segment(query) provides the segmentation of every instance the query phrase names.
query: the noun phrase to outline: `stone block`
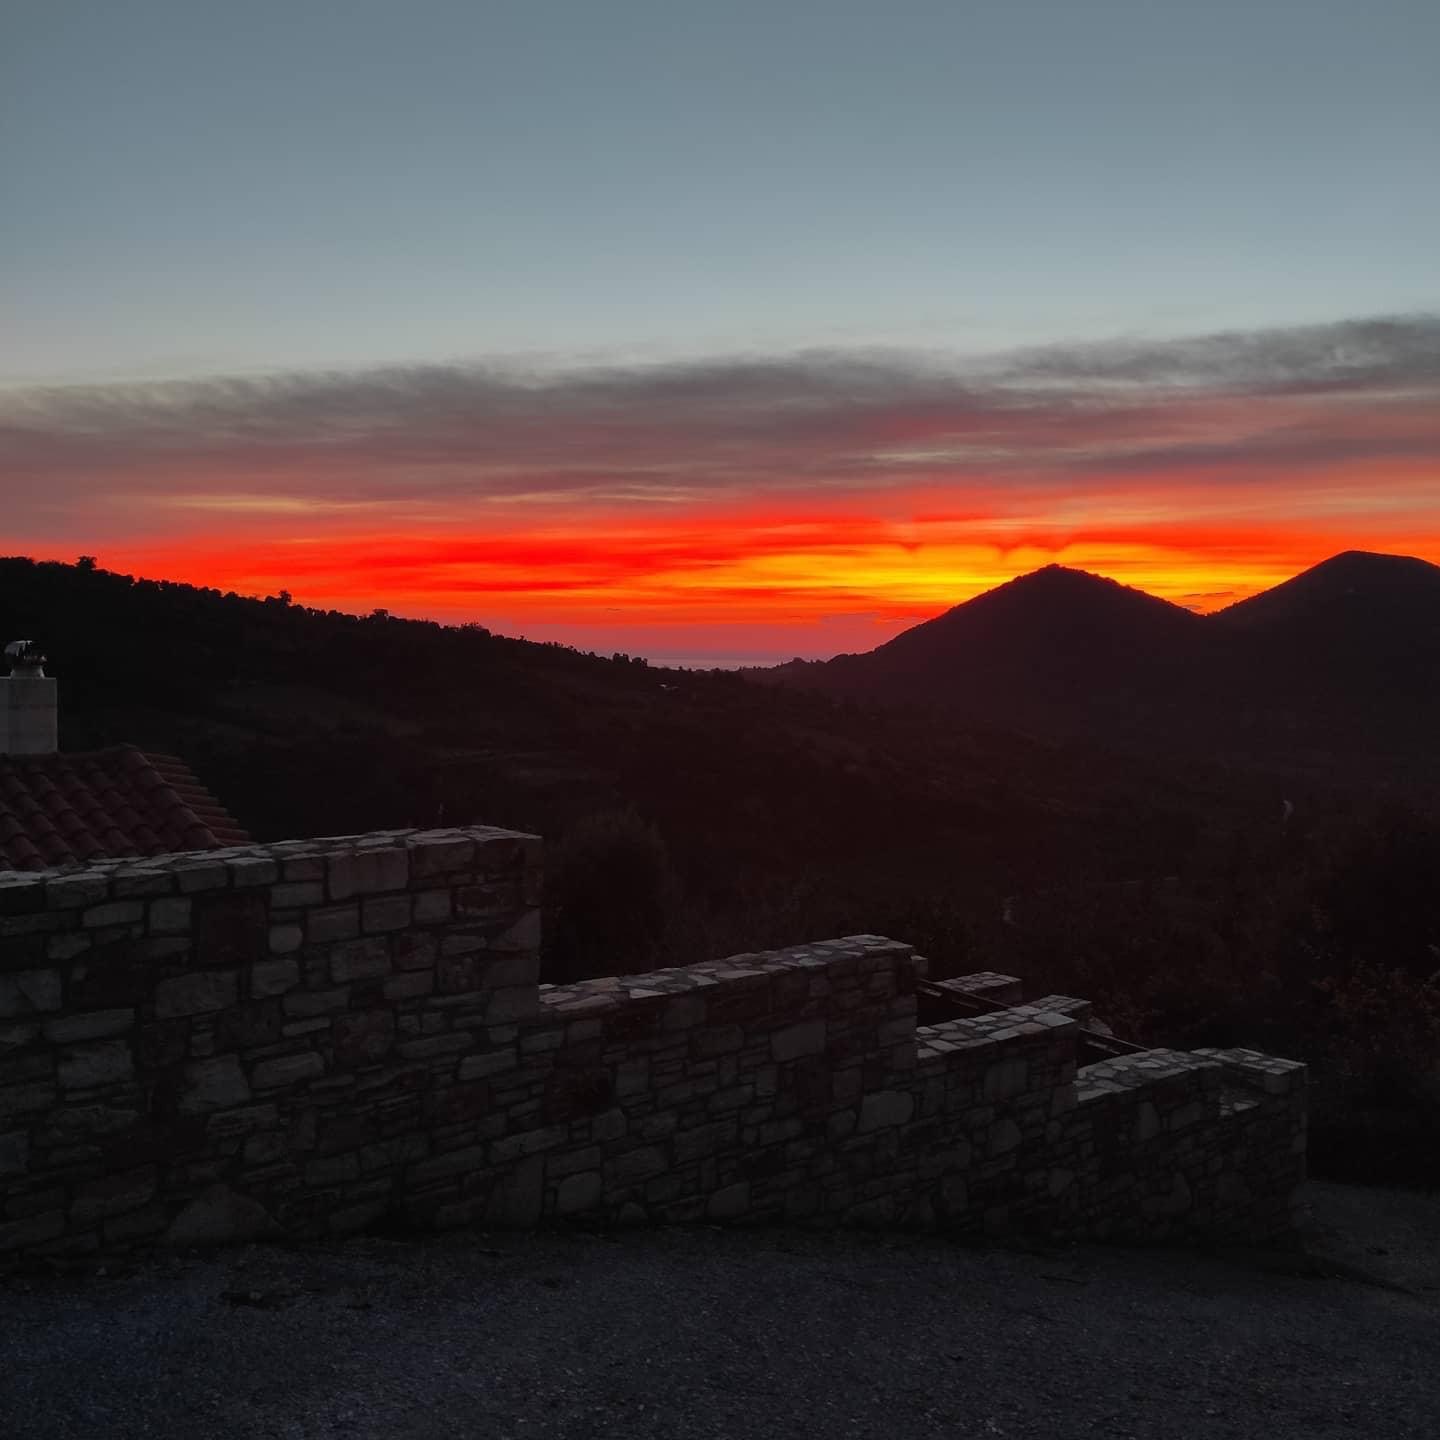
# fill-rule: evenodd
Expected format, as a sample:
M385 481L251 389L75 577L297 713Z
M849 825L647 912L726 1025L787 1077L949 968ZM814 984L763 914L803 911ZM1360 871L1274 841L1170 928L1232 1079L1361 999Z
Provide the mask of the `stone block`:
M396 895L367 899L362 904L362 928L365 934L386 933L406 929L412 922L412 903L409 895Z
M133 1059L129 1044L122 1041L108 1041L61 1050L57 1066L57 1077L62 1090L81 1089L120 1082L131 1078L134 1072Z
M32 914L13 916L0 916L0 944L10 951L15 941L25 937L34 937L62 928L70 917L53 912L41 912ZM32 941L32 953L41 942Z
M489 948L492 952L505 953L520 951L538 951L541 943L541 917L539 909L531 909L522 915L501 933L490 940Z
M46 880L44 891L46 908L55 909L74 909L90 907L103 902L108 896L108 877L104 874L91 871L83 871L79 873L52 877Z
M277 910L290 910L322 905L326 898L324 883L317 881L299 881L277 884L270 889L270 903Z
M781 1063L825 1052L827 1028L825 1019L817 1019L796 1024L774 1032L771 1038L772 1055L776 1062Z
M1136 1128L1136 1140L1142 1142L1153 1138L1160 1132L1160 1121L1158 1111L1151 1101L1142 1101L1137 1109Z
M62 983L59 971L52 969L29 969L0 975L0 1020L60 1010L62 1002Z
M568 1176L559 1183L556 1198L556 1212L560 1215L570 1215L589 1210L598 1205L603 1194L603 1181L599 1171L589 1171Z
M590 1134L594 1141L604 1143L615 1141L625 1136L628 1128L628 1118L623 1110L617 1107L595 1116L591 1123Z
M1168 1191L1158 1196L1153 1195L1142 1198L1142 1211L1156 1216L1171 1218L1184 1215L1191 1209L1193 1198L1189 1184L1183 1173L1176 1172L1173 1176Z
M157 1174L155 1165L147 1165L120 1174L107 1176L81 1185L77 1190L70 1208L70 1220L77 1225L89 1225L99 1220L138 1209L152 1199L156 1192Z
M208 1138L219 1141L231 1140L263 1131L276 1129L279 1124L279 1111L277 1103L261 1103L241 1106L211 1113L206 1121L205 1132ZM301 1112L312 1116L314 1112Z
M390 1011L381 1009L341 1015L334 1021L333 1038L335 1064L346 1067L358 1066L379 1061L390 1051L395 1039L394 1017Z
M325 1017L319 1017L312 1019L285 1022L281 1026L280 1033L283 1039L291 1039L308 1035L314 1035L329 1031L332 1023L330 1019Z
M41 1025L33 1020L22 1022L12 1021L0 1023L0 1082L7 1078L24 1078L20 1071L27 1070L28 1058L21 1053L28 1051L30 1058L41 1052L35 1044L41 1037ZM16 1072L10 1070L11 1061L25 1061Z
M893 1126L908 1124L914 1114L914 1095L905 1091L883 1091L866 1095L862 1102L857 1128L858 1135Z
M325 862L323 856L307 855L282 858L281 867L281 877L287 881L324 880L326 871Z
M390 976L384 981L383 992L386 999L392 1001L420 998L431 994L435 987L435 976L427 971L414 971Z
M856 1103L862 1094L864 1086L864 1075L860 1066L852 1066L833 1073L831 1084L832 1100L838 1105L848 1105Z
M667 1031L685 1030L705 1023L707 1013L705 993L696 992L675 996L666 1001L662 1014L661 1027Z
M519 1163L495 1185L485 1210L485 1218L488 1223L510 1227L532 1226L540 1219L543 1197L544 1164L543 1157L535 1156Z
M391 943L395 968L402 970L420 970L433 967L436 963L437 941L434 935L411 931L396 935Z
M282 1013L279 1001L274 999L253 1002L228 1008L219 1014L218 1033L223 1046L245 1050L275 1044L281 1037Z
M495 989L537 986L539 974L539 954L527 952L488 956L481 972L482 983L488 988Z
M969 1202L968 1183L963 1177L952 1175L945 1177L940 1183L940 1195L946 1214L952 1217L962 1214L967 1210Z
M93 946L95 937L85 932L65 932L50 936L46 944L46 958L52 961L69 961L82 954Z
M137 1052L140 1065L152 1069L167 1066L180 1060L187 1054L190 1028L188 1020L179 1018L142 1026L138 1035Z
M247 966L263 960L268 954L268 912L264 896L258 893L226 894L200 896L195 900L191 926L194 939L194 959L197 966L216 969Z
M736 1219L749 1212L751 1201L749 1182L739 1182L717 1191L710 1196L706 1208L706 1213L711 1220L720 1221Z
M604 1174L608 1185L618 1187L636 1185L664 1172L667 1167L664 1152L658 1147L651 1146L634 1149L613 1157L605 1163Z
M514 884L499 883L495 884L472 884L458 886L453 893L453 909L457 916L475 920L501 920L515 909L518 898Z
M234 971L198 971L161 981L155 988L155 1015L161 1020L214 1012L234 1004L238 996L238 977Z
M290 992L283 997L282 1006L285 1014L297 1018L311 1018L324 1015L334 1015L348 1008L350 1001L350 991L348 985L321 991Z
M414 896L414 922L418 924L438 923L450 920L452 909L452 901L449 889L423 891Z
M193 901L188 897L166 897L153 900L149 907L149 929L151 934L178 934L187 932L190 928Z
M231 885L237 889L253 888L273 885L280 877L280 868L277 861L265 855L243 855L226 858L225 865Z
M391 969L390 952L386 941L378 938L340 942L332 948L330 959L330 976L337 984L387 975Z
M475 1037L467 1032L443 1032L401 1042L397 1048L402 1058L413 1060L430 1059L447 1055L453 1055L475 1047Z
M1172 1112L1167 1120L1166 1129L1172 1132L1191 1127L1199 1123L1204 1118L1204 1107L1200 1101L1191 1101Z
M743 1048L745 1037L740 1025L711 1025L695 1031L692 1038L693 1053L700 1058L707 1058L738 1051Z
M181 891L188 894L209 892L226 889L230 881L224 862L216 860L196 860L175 866L175 874Z
M391 846L339 852L327 856L327 881L329 897L335 902L357 896L407 889L409 881L409 855L404 849Z
M496 989L488 994L485 1004L485 1018L488 1024L496 1025L519 1019L531 1017L538 1013L539 1003L537 987L529 985L523 985Z
M469 1081L513 1070L519 1063L518 1056L514 1048L510 1047L476 1055L467 1056L460 1061L458 1077L461 1081Z
M111 877L111 896L116 899L147 897L172 893L175 887L174 877L168 870L154 866L139 865L116 870Z
M287 955L299 950L304 940L304 932L300 924L286 923L271 926L269 930L268 947L271 955Z
M360 933L360 909L358 902L315 909L309 912L305 918L306 936L311 944L322 944L357 938Z
M989 1138L988 1152L993 1158L1013 1152L1021 1143L1023 1138L1021 1130L1014 1120L1008 1117L1002 1117L992 1125Z
M297 1054L275 1057L258 1062L254 1067L251 1077L253 1088L257 1090L275 1088L279 1086L295 1084L318 1077L324 1073L325 1067L322 1057L315 1052L305 1051Z
M494 1142L491 1147L489 1158L492 1164L505 1164L519 1157L538 1153L564 1143L568 1134L568 1127L562 1124L544 1127L507 1136Z
M986 1068L983 1085L983 1094L986 1101L991 1102L1012 1098L1023 1093L1029 1084L1029 1066L1025 1058L1013 1057L993 1062Z
M434 968L438 991L446 996L476 992L480 987L483 956L480 952L482 944L478 937L446 936L442 945L442 953Z
M66 1044L121 1035L131 1029L135 1023L136 1013L133 1008L86 1012L68 1016L47 1022L43 1028L46 1040L54 1044Z
M298 961L290 957L258 962L250 968L250 994L256 999L285 994L300 984L300 970Z
M29 1158L29 1137L27 1131L16 1131L0 1135L0 1176L12 1176L27 1173Z
M474 840L461 836L438 835L410 842L411 874L418 881L467 869L472 865L475 851Z
M233 1055L224 1055L205 1060L192 1062L185 1066L185 1087L181 1094L179 1107L182 1114L204 1113L246 1104L251 1098L250 1088L238 1059Z
M127 900L106 902L86 908L81 915L82 926L87 929L99 929L113 926L136 925L143 923L146 909L145 903L140 900Z
M260 1203L222 1184L212 1186L185 1207L169 1226L165 1234L166 1244L178 1247L207 1247L263 1238L279 1233L279 1226Z
M600 1146L588 1145L577 1149L573 1148L550 1152L546 1160L546 1171L548 1179L557 1180L584 1171L597 1171L603 1160L603 1152Z
M170 1218L169 1207L162 1202L157 1201L131 1212L106 1219L103 1224L104 1246L109 1247L129 1244L156 1236L166 1228Z
M407 1171L407 1181L410 1188L418 1187L483 1170L486 1163L487 1145L474 1145L451 1151L413 1164Z
M7 1223L0 1223L0 1252L28 1249L53 1239L63 1234L66 1227L65 1214L59 1210L53 1210Z

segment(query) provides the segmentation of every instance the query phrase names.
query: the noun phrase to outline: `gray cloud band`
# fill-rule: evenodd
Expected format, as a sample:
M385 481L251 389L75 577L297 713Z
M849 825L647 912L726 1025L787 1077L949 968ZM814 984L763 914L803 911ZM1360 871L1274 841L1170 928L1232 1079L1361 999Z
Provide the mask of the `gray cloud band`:
M154 501L204 488L336 503L592 498L638 503L771 489L819 489L967 479L1030 487L1158 470L1217 478L1238 467L1249 477L1359 459L1440 459L1440 317L1423 315L1184 339L1058 346L979 359L890 352L811 352L770 359L723 359L655 367L522 371L475 364L108 386L41 388L0 393L0 477L17 512L117 494Z

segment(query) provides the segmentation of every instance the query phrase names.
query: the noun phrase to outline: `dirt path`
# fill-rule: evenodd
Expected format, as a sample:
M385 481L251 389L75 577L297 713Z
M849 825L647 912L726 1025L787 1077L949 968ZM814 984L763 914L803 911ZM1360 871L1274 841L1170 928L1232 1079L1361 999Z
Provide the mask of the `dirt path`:
M37 1440L59 1437L275 1437L279 1440L419 1440L431 1437L727 1437L1097 1437L1428 1440L1440 1431L1440 1198L1341 1186L1312 1186L1308 1226L1323 1275L1288 1273L1276 1258L1075 1247L1044 1254L966 1248L935 1239L699 1230L616 1234L459 1235L409 1243L371 1239L302 1252L252 1247L205 1259L175 1258L120 1272L9 1280L0 1289L0 1433Z

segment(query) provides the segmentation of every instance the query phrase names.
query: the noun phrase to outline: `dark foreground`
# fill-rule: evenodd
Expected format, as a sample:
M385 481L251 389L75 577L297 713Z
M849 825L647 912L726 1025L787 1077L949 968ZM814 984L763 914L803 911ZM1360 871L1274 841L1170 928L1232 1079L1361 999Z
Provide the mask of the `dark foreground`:
M364 1240L306 1252L252 1247L208 1259L174 1258L111 1273L17 1277L0 1283L0 1433L37 1440L53 1437L345 1437L728 1437L1164 1437L1424 1437L1440 1433L1440 1197L1317 1184L1310 1189L1312 1272L1278 1255L1199 1256L1083 1247L1043 1254L965 1248L932 1239L695 1230L658 1233L455 1236L425 1241Z

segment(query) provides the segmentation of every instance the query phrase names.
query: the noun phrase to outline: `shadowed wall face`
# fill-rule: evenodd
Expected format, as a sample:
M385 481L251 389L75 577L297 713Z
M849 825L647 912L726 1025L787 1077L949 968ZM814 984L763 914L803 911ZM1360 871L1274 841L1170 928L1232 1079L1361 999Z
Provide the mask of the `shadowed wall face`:
M818 1220L1157 1238L1221 1233L1274 1239L1288 1230L1290 1196L1304 1169L1304 1067L1242 1052L1200 1056L1154 1051L1076 1072L1076 1041L1089 1006L1061 997L917 1030L915 988L925 962L903 943L869 935L637 976L538 986L540 851L536 837L480 827L253 846L0 879L0 1253L78 1254L156 1244L196 1244L280 1232L299 1236L351 1232L379 1223L529 1225L549 1216L586 1215L605 1220Z

